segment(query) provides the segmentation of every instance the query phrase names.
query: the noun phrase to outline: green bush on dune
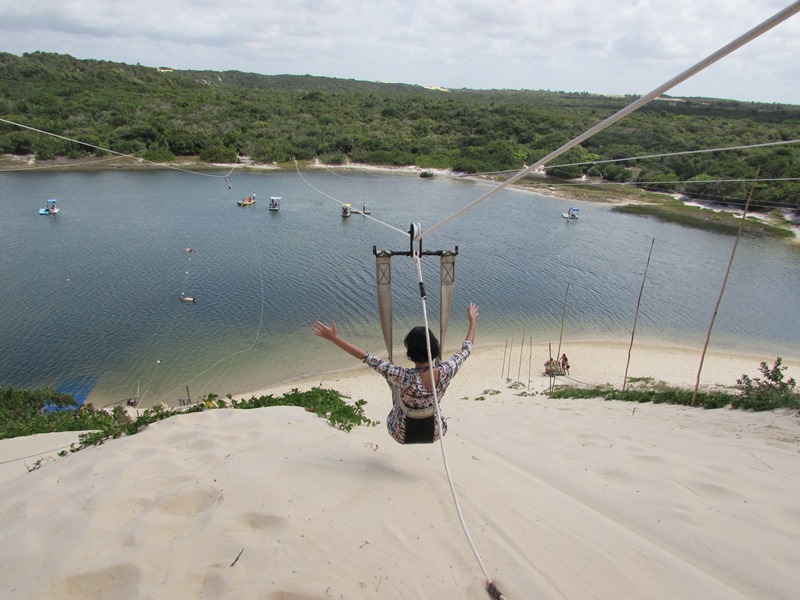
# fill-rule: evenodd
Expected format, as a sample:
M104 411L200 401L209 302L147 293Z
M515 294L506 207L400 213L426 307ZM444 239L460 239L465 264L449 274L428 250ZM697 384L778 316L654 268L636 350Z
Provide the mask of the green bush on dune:
M142 410L134 417L120 405L110 410L98 409L90 404L75 408L75 399L67 394L59 394L48 388L22 390L8 386L0 388L0 439L62 431L84 431L77 444L72 444L69 451L74 452L89 446L102 444L106 440L134 434L150 424L176 415L221 408L250 409L277 406L297 406L326 419L331 426L347 432L360 425L374 426L378 423L367 418L364 413L365 400L359 400L351 404L338 391L316 387L304 392L294 389L280 396L267 395L234 401L230 395L223 399L213 393L189 408L173 408L162 404ZM694 399L692 390L671 387L655 382L650 378L640 379L630 378L633 387L624 391L606 387L580 388L565 385L547 393L553 398L599 398L614 400L690 405L711 409L729 406L734 409L761 411L782 408L800 409L800 398L794 378L784 379L785 367L780 356L771 367L764 361L759 366L760 378L744 374L736 382L737 392L699 392ZM494 394L495 390L487 390L485 394Z
M304 392L295 389L277 397L270 395L255 397L245 400L221 399L213 393L189 408L172 408L162 404L141 411L134 418L121 406L115 406L111 410L97 409L90 404L75 408L75 399L67 394L59 394L48 388L21 390L8 385L0 389L0 439L62 431L87 431L79 436L79 443L71 445L70 451L74 452L89 446L102 444L106 440L134 434L150 424L176 415L220 408L244 409L277 406L297 406L326 419L331 426L349 432L355 426L377 424L364 416L365 400L359 400L350 405L338 391L316 387Z
M551 398L597 398L644 403L648 402L685 405L713 409L729 406L734 409L757 411L773 410L779 408L800 409L800 394L796 390L796 383L793 378L783 381L785 368L779 356L771 368L763 361L759 368L763 378L752 378L745 373L737 381L736 387L740 393L724 392L698 392L695 399L693 390L677 388L654 383L649 378L645 381L636 381L630 377L629 381L641 385L624 391L606 387L580 388L569 386L560 387L548 393Z

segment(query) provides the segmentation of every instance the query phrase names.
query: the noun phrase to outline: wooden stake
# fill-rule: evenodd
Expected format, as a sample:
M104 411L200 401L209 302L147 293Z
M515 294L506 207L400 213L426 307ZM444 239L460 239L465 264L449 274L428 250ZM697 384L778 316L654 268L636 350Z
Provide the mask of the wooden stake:
M631 354L638 317L643 291L652 253L655 238L652 239L651 244L641 285L636 307L634 323L632 329L631 339L628 352L624 378L622 387L622 391L625 391L626 387L629 364L631 359Z
M528 376L527 389L529 392L530 388L531 376L532 352L532 337L530 337L529 340L529 363Z
M524 347L524 338L526 333L528 318L528 310L526 307L525 315L525 319L523 329L521 345L520 352L520 356L518 368L518 376L517 381L520 381L520 374L521 370L522 358Z
M561 329L559 339L557 358L560 362L561 350L561 345L563 333L565 315L567 299L569 288L569 281L567 284L564 301L562 309Z
M509 358L508 365L509 363L506 379L510 381L511 356L512 358L513 348L513 336L511 339L509 350Z
M713 313L712 318L707 334L701 357L691 404L693 406L695 405L700 381L701 373L714 322L720 305L731 269L740 237L745 221L750 203L755 187L755 182L753 182L748 199L747 199L740 224L723 281L718 299ZM756 171L755 178L757 178L761 167Z

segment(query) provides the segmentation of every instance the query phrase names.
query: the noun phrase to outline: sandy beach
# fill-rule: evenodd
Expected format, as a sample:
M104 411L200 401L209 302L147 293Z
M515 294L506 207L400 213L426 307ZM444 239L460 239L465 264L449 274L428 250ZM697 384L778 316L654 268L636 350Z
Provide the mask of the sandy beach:
M263 598L271 600L343 598L488 598L485 575L463 532L449 487L440 445L400 446L387 435L384 423L390 400L385 381L361 364L351 371L316 376L260 392L278 393L320 385L366 401L367 416L382 423L344 433L303 409L215 410L169 418L137 434L59 458L51 451L77 439L77 434L49 434L0 442L0 527L4 542L0 551L0 597L11 599ZM450 426L443 447L466 525L488 575L507 599L795 599L800 575L800 415L788 410L758 413L596 400L552 400L541 392L550 384L535 364L528 387L527 356L478 346L442 400L442 410ZM627 375L693 387L697 373L700 349L636 345ZM575 382L622 385L628 344L598 340L565 346ZM758 376L758 364L776 357L708 353L703 370L702 387L733 386L742 373ZM800 376L800 360L784 358L788 376ZM41 457L41 468L27 471Z

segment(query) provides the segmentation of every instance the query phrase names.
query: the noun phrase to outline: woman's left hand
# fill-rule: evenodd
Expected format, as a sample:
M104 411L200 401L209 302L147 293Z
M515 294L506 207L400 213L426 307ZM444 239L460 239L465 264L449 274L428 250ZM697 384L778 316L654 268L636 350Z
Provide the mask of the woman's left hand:
M320 321L316 321L312 326L312 330L314 334L318 336L328 340L332 340L338 336L336 322L333 320L331 326L329 327Z

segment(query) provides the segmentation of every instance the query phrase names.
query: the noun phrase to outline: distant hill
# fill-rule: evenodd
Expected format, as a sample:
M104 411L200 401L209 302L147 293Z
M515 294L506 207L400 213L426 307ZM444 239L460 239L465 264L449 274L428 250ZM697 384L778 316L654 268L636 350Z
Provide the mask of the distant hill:
M67 55L38 52L18 56L0 52L0 115L3 119L93 145L162 162L189 155L216 162L233 162L242 155L259 162L285 164L316 159L335 165L347 161L385 165L416 165L422 168L447 168L468 173L516 170L542 157L632 101L633 97L522 90L441 90L412 85L349 80L303 75L270 76L234 71L192 71L91 60L79 60ZM732 179L800 177L800 150L796 145L619 162L596 162L632 157L800 139L800 106L754 103L706 98L666 98L653 102L564 155L557 163L582 163L571 167L548 166L548 175L571 179L585 174L617 182L634 182L653 189L686 193L735 203L748 196L749 186ZM0 154L35 155L40 159L104 154L95 148L0 122ZM758 205L800 206L800 191L796 182L777 181L754 190Z

